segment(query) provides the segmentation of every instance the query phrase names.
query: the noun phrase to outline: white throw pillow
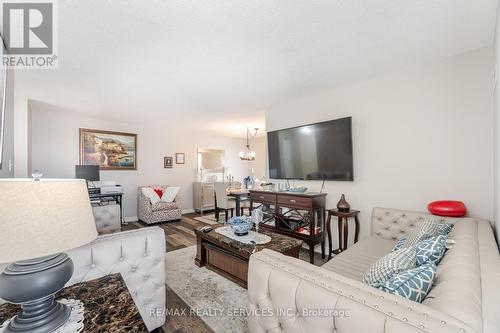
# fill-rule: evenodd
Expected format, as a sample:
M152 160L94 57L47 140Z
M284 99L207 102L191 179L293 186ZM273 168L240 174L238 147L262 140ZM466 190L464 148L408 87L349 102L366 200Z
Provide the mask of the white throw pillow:
M143 187L142 190L143 195L147 197L150 201L150 203L154 205L160 201L160 198L153 188L147 187ZM163 197L165 196L164 194Z
M173 187L170 186L165 189L161 199L159 200L161 201L169 203L174 201L180 189L180 187Z

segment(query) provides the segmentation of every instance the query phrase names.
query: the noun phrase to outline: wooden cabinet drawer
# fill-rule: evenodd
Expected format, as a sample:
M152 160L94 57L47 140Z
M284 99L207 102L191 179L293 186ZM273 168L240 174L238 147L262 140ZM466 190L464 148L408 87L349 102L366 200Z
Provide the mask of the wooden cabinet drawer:
M207 268L215 271L246 288L247 287L248 265L248 261L224 249L212 244L205 243L204 246L206 249L207 263L206 261Z
M291 205L289 206L297 207L310 208L313 206L312 199L310 198L296 196L290 195L281 195L279 196L278 197L278 204L284 206Z
M254 202L261 203L274 204L272 205L276 204L276 196L275 194L257 193L250 193L250 199Z

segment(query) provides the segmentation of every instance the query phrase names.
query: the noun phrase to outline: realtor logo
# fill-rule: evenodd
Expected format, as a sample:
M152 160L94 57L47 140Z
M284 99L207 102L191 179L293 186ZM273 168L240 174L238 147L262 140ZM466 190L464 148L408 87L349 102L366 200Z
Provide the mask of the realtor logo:
M41 1L33 0L30 2L2 2L2 34L5 46L5 53L3 56L3 65L10 67L23 68L54 68L57 57L55 54L55 5L53 1Z
M53 3L4 3L3 8L4 36L9 54L51 54L53 43L53 23L52 19L53 11Z

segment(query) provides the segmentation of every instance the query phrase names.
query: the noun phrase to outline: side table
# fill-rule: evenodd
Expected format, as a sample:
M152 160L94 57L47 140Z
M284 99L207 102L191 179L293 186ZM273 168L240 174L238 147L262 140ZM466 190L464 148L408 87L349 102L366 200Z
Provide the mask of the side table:
M97 279L75 284L63 289L56 295L56 299L62 298L71 299L79 299L84 305L84 329L82 333L111 332L130 333L149 333L121 275L119 273L102 277ZM20 309L18 305L9 304L0 305L0 324L18 313Z
M353 210L346 212L340 211L337 209L330 209L326 212L328 212L326 225L329 244L329 251L328 260L332 259L331 258L332 254L339 254L347 249L348 233L348 218L354 218L355 222L355 232L354 243L358 242L359 230L359 222L358 217L359 211ZM333 251L332 248L331 221L332 217L337 217L338 221L339 247Z

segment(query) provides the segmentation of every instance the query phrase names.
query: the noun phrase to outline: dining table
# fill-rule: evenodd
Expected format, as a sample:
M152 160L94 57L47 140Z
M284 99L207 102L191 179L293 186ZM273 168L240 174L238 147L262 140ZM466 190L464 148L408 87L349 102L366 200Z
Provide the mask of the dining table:
M229 190L228 196L231 197L235 198L235 204L236 216L240 216L241 214L241 202L249 197L249 190L247 189L235 189L233 190Z

